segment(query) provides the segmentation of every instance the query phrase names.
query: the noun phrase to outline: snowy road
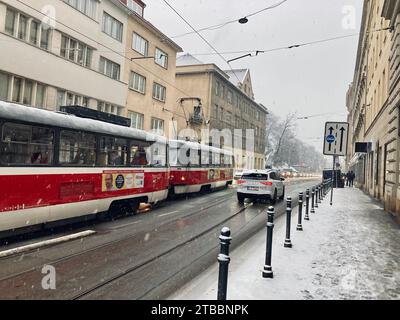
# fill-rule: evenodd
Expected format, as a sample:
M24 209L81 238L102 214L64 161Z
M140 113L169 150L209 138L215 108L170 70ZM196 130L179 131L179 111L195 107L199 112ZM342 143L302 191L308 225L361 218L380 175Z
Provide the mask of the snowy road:
M92 236L18 255L0 259L0 298L13 299L72 299L76 298L99 299L149 299L165 297L170 292L189 280L202 269L207 268L215 259L215 251L218 246L218 234L222 224L230 226L236 233L241 234L242 240L237 238L237 244L249 237L263 227L265 218L263 214L266 204L259 204L245 208L239 206L236 200L235 190L229 189L203 196L198 196L166 203L161 207L146 214L96 225L93 229L98 233ZM41 283L44 276L41 271L44 265L55 266L57 290L43 290ZM308 186L315 185L315 181L294 181L287 186L288 194L296 195L300 191L304 191Z

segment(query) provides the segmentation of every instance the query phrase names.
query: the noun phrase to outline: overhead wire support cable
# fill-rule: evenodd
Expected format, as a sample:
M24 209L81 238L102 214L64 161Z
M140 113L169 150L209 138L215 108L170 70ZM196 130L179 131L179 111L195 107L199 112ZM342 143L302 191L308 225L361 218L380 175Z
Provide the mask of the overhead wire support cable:
M228 65L230 69L233 73L238 81L239 82L241 82L236 73L233 69L229 63L218 51L210 42L206 39L186 20L169 2L165 0L163 0L166 5L172 10L199 36L215 53Z
M265 11L281 6L283 4L289 0L284 0L280 2L262 9L255 12L249 14L239 19L230 20L226 22L210 26L202 28L197 30L199 32L209 30L216 30L233 23L236 23L242 19L254 16ZM172 36L169 38L176 38L181 37L192 34L193 34L197 33L193 31L177 35Z

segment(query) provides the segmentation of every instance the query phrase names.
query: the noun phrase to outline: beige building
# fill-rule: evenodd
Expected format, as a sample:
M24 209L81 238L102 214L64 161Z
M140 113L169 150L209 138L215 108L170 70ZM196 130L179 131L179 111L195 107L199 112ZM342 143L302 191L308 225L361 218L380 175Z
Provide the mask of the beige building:
M179 89L178 93L179 109L180 114L176 118L178 130L178 138L184 139L188 138L180 131L187 128L197 131L197 136L201 138L201 129L216 130L228 129L233 133L235 129L242 130L244 137L246 133L243 129L254 129L254 135L249 143L254 145L254 153L245 151L246 147L246 138L242 138L241 134L236 138L242 140L242 149L235 148L234 153L237 167L261 169L265 167L265 137L266 119L268 112L266 108L255 101L251 81L250 73L248 69L229 71L223 71L214 64L204 64L190 55L183 55L177 59L176 81ZM231 136L233 142L235 137Z
M128 19L126 45L125 49L127 58L125 66L124 81L128 83L127 108L126 116L131 119L131 125L136 128L143 129L147 131L154 130L167 135L170 129L169 126L174 117L174 110L176 107L176 86L175 82L176 64L176 56L177 52L182 52L181 48L166 36L153 25L138 14L130 14Z
M365 191L383 202L386 210L399 217L400 207L399 172L399 113L400 101L399 96L400 52L399 1L375 0L366 0L364 4L362 24L354 78L347 94L347 106L349 113L348 118L352 134L351 136L352 142L347 155L348 162L346 167L356 173L356 182ZM368 143L366 152L358 153L354 146L358 142Z
M128 15L132 12L117 0L81 0L77 1L67 0L46 0L24 1L27 5L15 0L0 0L0 99L12 101L56 111L62 105L81 105L119 115L124 115L127 95L127 83L125 79L125 58L123 53L126 49Z

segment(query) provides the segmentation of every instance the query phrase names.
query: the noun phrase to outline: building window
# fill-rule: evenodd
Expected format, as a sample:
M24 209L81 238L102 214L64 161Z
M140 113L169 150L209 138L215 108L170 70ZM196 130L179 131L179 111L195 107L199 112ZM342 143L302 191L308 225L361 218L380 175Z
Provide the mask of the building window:
M24 87L23 100L23 104L31 105L32 103L32 102L33 82L29 80L25 80Z
M151 121L151 129L155 131L158 134L163 134L164 132L164 121L160 119L156 118L152 118Z
M46 87L45 86L41 84L37 84L36 91L36 97L35 106L40 108L44 108L45 106L46 91Z
M157 48L156 47L155 54L155 63L163 67L163 68L167 68L168 66L168 57L167 53L166 53L161 50Z
M33 20L32 19L30 26L30 36L29 40L31 44L37 45L39 30L39 23L37 21Z
M133 90L137 91L144 94L146 89L146 78L134 72L131 72L130 80L129 84L129 88Z
M18 34L18 38L25 41L26 39L27 32L28 18L25 16L21 14L19 16Z
M233 102L233 94L231 90L228 90L227 95L227 99L228 103L232 104Z
M82 43L69 37L62 34L60 55L63 57L68 59L81 65L86 67L90 67L93 53L93 49Z
M98 0L64 0L64 2L68 4L84 14L88 16L93 19L97 18L96 17L97 7Z
M5 26L5 32L12 36L24 41L28 42L36 46L39 46L43 49L48 50L50 41L51 29L46 26L41 24L40 22L15 11L7 7Z
M216 96L220 96L220 92L221 88L220 83L219 81L216 81L215 90L215 94Z
M119 80L120 78L120 65L109 60L103 57L100 57L100 67L99 71L103 74L107 76L116 80Z
M123 108L118 106L107 103L106 102L98 101L98 105L97 107L98 111L104 112L120 116L122 113Z
M8 7L6 13L5 32L8 33L10 35L14 36L15 34L15 27L18 13L13 10L12 10L9 8Z
M0 71L0 100L8 100L9 86L10 81L10 77L8 74L2 73Z
M57 107L64 106L68 106L75 105L79 106L88 107L89 102L89 98L69 92L61 90L58 90L57 99Z
M102 31L118 41L122 42L123 27L122 23L105 12L104 12L103 16L102 27Z
M157 83L154 83L153 86L153 98L160 101L165 102L166 96L166 88Z
M133 33L132 49L140 53L144 56L147 56L148 54L148 41L136 33Z
M33 106L44 107L45 101L46 88L44 85L31 80L18 77L6 74L0 72L0 100L10 100L14 102Z
M130 117L131 123L131 127L134 128L138 129L143 130L144 119L144 115L140 113L129 111L128 114L129 119Z
M14 78L13 84L12 101L15 102L23 102L21 101L22 99L23 79L15 77Z
M136 1L132 0L127 0L127 5L129 9L130 9L139 15L143 17L143 7L139 5Z

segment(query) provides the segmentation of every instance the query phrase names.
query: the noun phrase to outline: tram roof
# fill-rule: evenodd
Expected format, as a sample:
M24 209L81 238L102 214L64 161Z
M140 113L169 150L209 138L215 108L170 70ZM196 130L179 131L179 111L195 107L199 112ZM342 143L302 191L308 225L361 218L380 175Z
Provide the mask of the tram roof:
M84 131L141 140L143 141L162 142L166 144L167 140L165 137L137 129L117 125L91 119L78 117L74 115L58 112L40 109L23 105L1 101L0 102L0 118L11 120L28 122L34 124L39 124L58 127L66 129L70 129Z

